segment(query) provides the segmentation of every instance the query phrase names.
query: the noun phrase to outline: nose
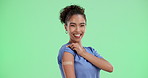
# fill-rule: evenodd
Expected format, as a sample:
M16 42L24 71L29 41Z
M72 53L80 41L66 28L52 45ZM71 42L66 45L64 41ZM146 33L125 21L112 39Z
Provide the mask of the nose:
M80 31L80 27L78 25L76 28L77 33L78 32Z

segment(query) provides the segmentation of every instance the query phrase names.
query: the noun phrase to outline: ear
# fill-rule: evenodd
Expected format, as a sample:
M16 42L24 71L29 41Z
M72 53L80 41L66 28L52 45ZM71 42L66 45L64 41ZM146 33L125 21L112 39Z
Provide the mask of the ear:
M64 27L67 32L67 25L65 23Z

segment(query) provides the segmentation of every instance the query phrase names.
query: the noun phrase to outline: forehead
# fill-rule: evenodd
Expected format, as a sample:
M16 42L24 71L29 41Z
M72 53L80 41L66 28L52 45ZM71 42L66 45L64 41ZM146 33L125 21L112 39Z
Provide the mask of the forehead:
M71 16L71 17L68 22L69 23L73 22L74 23L79 23L77 24L81 23L85 23L85 19L84 19L83 15L78 14L76 15Z

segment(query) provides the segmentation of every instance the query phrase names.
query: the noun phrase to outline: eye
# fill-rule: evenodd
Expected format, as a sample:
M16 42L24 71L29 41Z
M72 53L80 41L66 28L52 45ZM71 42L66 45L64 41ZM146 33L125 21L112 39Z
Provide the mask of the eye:
M86 25L81 25L81 27L84 27Z
M69 25L73 27L76 25Z

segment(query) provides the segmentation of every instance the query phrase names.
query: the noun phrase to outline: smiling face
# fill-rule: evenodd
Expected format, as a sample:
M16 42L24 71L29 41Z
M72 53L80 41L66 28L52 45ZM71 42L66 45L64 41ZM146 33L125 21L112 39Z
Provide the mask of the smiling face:
M67 22L67 27L65 24L65 28L68 33L70 38L70 42L78 43L82 41L81 40L84 35L86 27L86 22L83 16L84 15L76 14L72 16L71 17Z

